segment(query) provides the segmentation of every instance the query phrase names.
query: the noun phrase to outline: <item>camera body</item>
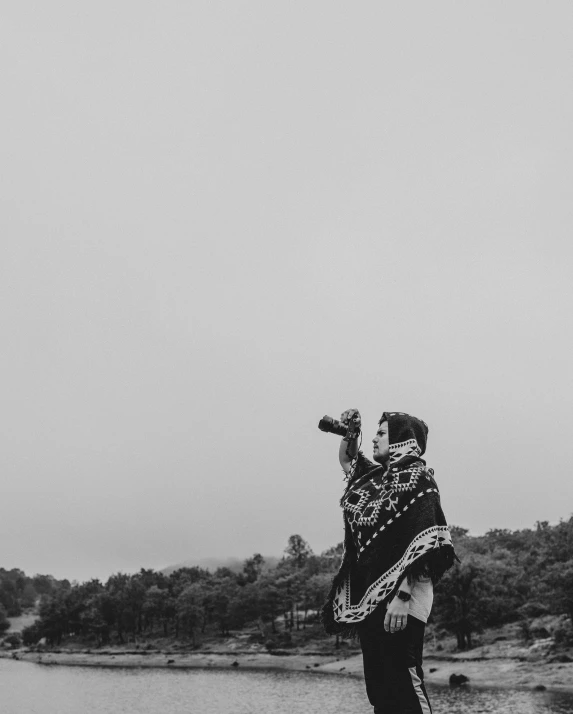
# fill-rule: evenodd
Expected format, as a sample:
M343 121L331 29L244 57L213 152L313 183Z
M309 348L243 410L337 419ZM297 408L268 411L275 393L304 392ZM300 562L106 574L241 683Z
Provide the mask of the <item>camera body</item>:
M360 416L357 415L351 419L347 425L326 415L319 421L318 428L322 431L329 433L333 433L343 437L348 441L355 439L360 435L360 427L361 423Z

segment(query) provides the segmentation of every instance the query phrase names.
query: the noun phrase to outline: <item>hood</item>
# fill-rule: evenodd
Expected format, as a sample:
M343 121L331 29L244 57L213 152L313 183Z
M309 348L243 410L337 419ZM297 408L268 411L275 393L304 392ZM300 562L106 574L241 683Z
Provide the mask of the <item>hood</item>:
M419 459L425 453L428 433L428 428L425 422L411 415L401 412L384 412L379 423L386 420L388 424L389 446L390 457L389 460L389 465L393 465L400 461L406 457L412 457Z

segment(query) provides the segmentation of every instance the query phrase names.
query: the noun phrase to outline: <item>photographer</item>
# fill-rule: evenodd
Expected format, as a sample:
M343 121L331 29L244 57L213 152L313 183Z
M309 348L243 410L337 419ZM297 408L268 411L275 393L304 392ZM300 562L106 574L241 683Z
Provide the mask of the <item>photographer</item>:
M433 586L453 563L456 558L440 502L439 492L433 474L421 457L425 453L428 429L423 421L402 412L383 412L373 442L373 463L359 451L360 416L357 410L350 409L341 414L341 423L348 429L340 445L339 459L348 482L340 503L343 509L345 529L344 553L341 565L322 613L323 623L327 632L358 636L361 645L367 694L376 714L430 714L431 710L423 680L422 651L425 626L433 603Z

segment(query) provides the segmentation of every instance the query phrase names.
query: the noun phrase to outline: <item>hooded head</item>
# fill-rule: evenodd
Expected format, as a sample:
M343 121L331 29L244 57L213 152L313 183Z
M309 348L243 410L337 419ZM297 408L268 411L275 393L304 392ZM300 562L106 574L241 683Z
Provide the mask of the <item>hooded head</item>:
M386 421L388 428L388 439L389 465L395 464L406 457L412 457L418 459L425 453L428 433L428 427L423 421L402 412L383 412L379 425Z

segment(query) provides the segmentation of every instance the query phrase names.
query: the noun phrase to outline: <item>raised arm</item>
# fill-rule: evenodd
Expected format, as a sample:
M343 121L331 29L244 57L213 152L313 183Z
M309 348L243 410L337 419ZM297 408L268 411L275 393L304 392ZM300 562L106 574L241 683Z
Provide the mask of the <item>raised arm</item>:
M355 459L358 453L358 438L348 440L345 436L341 441L339 449L339 459L342 469L348 474L351 469L353 460ZM342 413L340 421L345 424L349 423L351 419L358 420L359 425L361 418L357 409L349 409Z

